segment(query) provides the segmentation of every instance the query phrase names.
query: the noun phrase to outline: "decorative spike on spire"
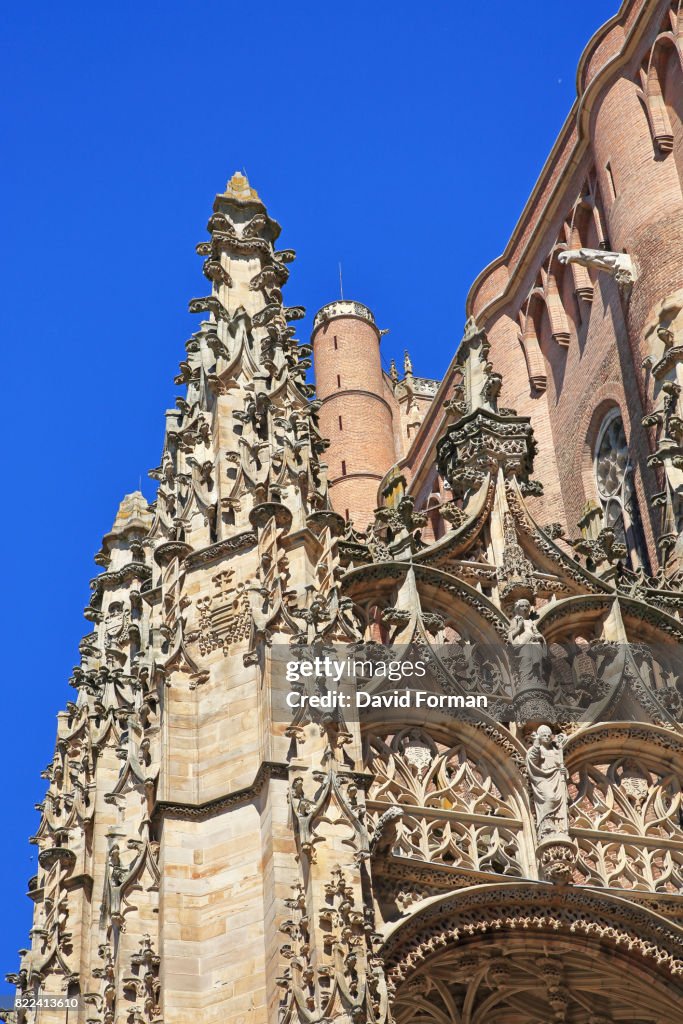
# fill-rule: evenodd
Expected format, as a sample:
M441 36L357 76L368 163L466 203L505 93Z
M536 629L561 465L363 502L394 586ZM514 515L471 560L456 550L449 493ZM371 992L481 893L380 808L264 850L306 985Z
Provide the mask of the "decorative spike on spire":
M390 371L389 371L392 382L397 383L399 378L395 361L392 357L390 364Z

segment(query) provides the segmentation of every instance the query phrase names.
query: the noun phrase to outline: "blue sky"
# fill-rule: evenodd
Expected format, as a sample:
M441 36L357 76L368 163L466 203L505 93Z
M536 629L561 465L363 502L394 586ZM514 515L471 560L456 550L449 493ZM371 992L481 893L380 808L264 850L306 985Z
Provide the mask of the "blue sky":
M344 295L367 303L390 334L382 341L386 360L409 347L417 374L441 376L461 335L466 292L480 269L501 252L573 100L577 61L588 39L619 8L616 0L445 2L258 3L49 3L4 5L0 67L3 217L1 326L5 356L5 423L3 529L4 728L2 753L6 823L0 848L0 975L17 967L16 949L28 944L30 909L25 883L36 870L35 849L26 842L39 823L33 807L45 794L40 772L53 755L56 713L74 693L67 683L87 623L82 619L97 550L123 494L140 486L151 499L155 489L145 472L159 462L164 409L174 405L173 377L196 319L186 313L189 298L207 293L194 245L203 238L214 195L235 169L244 169L283 228L281 243L298 251L285 298L309 309L299 337L307 339L315 310L338 295L338 263L343 263Z

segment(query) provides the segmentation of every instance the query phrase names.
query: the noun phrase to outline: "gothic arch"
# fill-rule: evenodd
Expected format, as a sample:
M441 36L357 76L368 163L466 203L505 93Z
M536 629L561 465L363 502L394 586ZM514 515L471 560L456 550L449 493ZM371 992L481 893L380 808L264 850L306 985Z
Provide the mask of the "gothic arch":
M425 901L399 922L388 927L382 951L387 968L397 1022L431 1021L443 1024L543 1024L553 1018L569 1024L631 1023L641 1019L649 1024L667 1024L676 1019L683 991L682 928L646 907L637 906L611 893L519 882L465 889ZM431 1014L423 999L441 977L444 965L449 965L451 979L458 981L458 967L465 984L448 989L450 997L439 1013ZM525 996L521 1005L514 997L517 987ZM519 958L528 958L527 966L536 968L526 972ZM593 990L592 1000L583 995ZM526 973L527 984L519 983Z
M643 87L644 104L652 135L654 144L660 154L670 153L673 148L673 134L664 94L664 83L666 60L664 49L658 39L650 53L649 59L644 66L641 76Z
M492 475L488 475L468 505L468 514L462 517L462 521L458 524L459 510L453 508L453 502L441 503L451 505L451 512L455 513L456 518L452 528L430 546L430 556L440 565L440 557L446 558L462 554L478 539L483 547L486 541L487 520L494 499L495 483ZM424 556L417 551L415 561L421 561ZM442 507L442 518L445 513Z
M672 33L663 36L656 42L652 58L658 69L661 94L668 119L671 135L671 145L679 179L679 186L683 181L683 54L680 47L680 40L676 40Z
M616 502L621 508L624 525L624 541L628 547L628 560L634 559L637 566L649 564L643 521L638 496L638 473L642 471L633 441L633 423L629 421L625 414L622 395L617 393L613 387L608 386L599 392L584 433L585 440L581 452L580 473L588 509L597 522L596 530L614 525L608 514L608 507ZM627 464L623 469L623 485L619 493L608 497L602 492L599 481L598 450L609 426L619 421L623 428L623 438L628 457Z
M427 521L422 532L422 540L428 544L435 542L444 536L446 525L440 512L442 498L439 487L438 475L435 471L425 487L426 497L417 502L420 511L424 511L427 517Z
M496 734L481 727L480 723L468 722L461 717L454 717L443 714L430 714L427 727L423 715L414 714L414 708L397 716L389 715L384 711L364 716L362 722L364 749L364 763L367 768L370 764L369 756L372 737L390 736L395 739L394 750L402 749L411 732L423 732L428 734L433 744L428 762L416 758L412 760L416 766L424 764L428 771L428 779L434 774L433 760L437 744L446 750L465 747L474 759L483 759L491 769L493 781L504 791L514 797L518 811L522 813L530 810L526 788L520 788L520 769L526 750L524 746L510 734L504 726L498 725ZM397 791L395 802L402 802Z
M595 201L591 196L587 182L583 193L573 208L570 222L565 227L566 248L572 250L591 246L595 232L593 210ZM569 266L573 279L574 291L576 298L588 303L592 302L594 289L592 279L588 268L578 263L572 262Z
M683 843L681 779L683 775L683 745L664 728L614 722L609 727L598 725L569 738L565 746L565 761L569 774L569 827L578 850L574 880L585 885L602 886L625 891L651 891L667 896L679 893L683 884Z
M393 1004L393 1014L397 1024L541 1024L553 1020L574 1024L612 1024L617 1022L663 1024L673 1019L676 995L648 969L631 963L627 958L595 948L595 944L568 937L555 940L551 948L537 936L516 933L501 940L479 939L441 953L398 989Z
M553 249L549 258L547 270L544 274L544 285L545 299L551 326L553 340L562 347L568 347L572 337L572 333L576 333L576 325L568 310L568 283L569 269L559 261L559 253L566 247L560 242Z
M601 388L596 397L596 402L587 415L587 419L580 429L584 437L584 442L581 452L581 465L580 470L585 498L595 498L594 469L594 452L599 432L606 417L613 410L621 411L621 394L617 395L614 388L608 385L606 395Z
M615 595L605 594L575 595L547 605L540 612L539 625L548 643L560 643L573 636L584 636L589 639L597 638L606 618L614 611ZM628 643L651 643L658 649L671 643L680 644L683 640L683 628L679 620L660 609L653 610L650 605L638 599L620 595L618 599L619 611L625 630Z
M464 639L496 644L507 627L507 619L488 598L474 587L445 571L424 565L419 565L416 569L418 588L423 607L445 616L448 621L462 625L463 629L459 631Z
M508 617L480 590L445 570L421 563L416 560L411 568L404 562L386 562L381 565L362 566L347 573L345 589L365 618L369 617L368 609L376 605L383 607L388 616L394 612L396 621L401 622L406 614L416 621L430 615L428 631L435 643L452 642L452 638L445 639L443 633L444 627L453 626L463 640L496 645L507 632ZM419 599L420 608L410 613L392 607L401 588L405 586L410 571L414 574L415 597ZM401 644L413 642L413 636L407 637L402 626L398 629ZM395 629L391 642L398 642Z
M569 324L556 283L552 273L541 270L528 296L522 320L522 344L525 351L531 353L537 348L544 365L547 379L547 366L551 367L557 395L561 392L566 361L565 352L570 340ZM529 355L526 362L529 366Z
M383 823L391 819L394 831L382 851L381 870L386 877L402 866L411 877L407 884L415 898L438 889L451 889L457 880L452 871L466 872L464 884L468 885L467 872L504 877L533 877L537 871L532 839L533 821L524 775L520 770L524 750L502 725L479 723L479 727L446 714L431 712L428 720L413 708L402 714L382 712L363 716L363 769L373 777L366 794L368 814L375 834L382 833ZM420 867L432 870L426 890L421 883Z
M531 387L538 391L545 392L547 385L547 368L541 347L544 305L542 291L538 289L531 292L524 309L519 313L520 329L519 340L524 354Z
M600 752L608 757L619 756L625 750L646 750L648 759L663 766L673 767L683 775L683 739L673 735L670 730L647 723L613 722L615 723L597 723L580 730L570 737L565 746L566 765L571 768L582 758Z

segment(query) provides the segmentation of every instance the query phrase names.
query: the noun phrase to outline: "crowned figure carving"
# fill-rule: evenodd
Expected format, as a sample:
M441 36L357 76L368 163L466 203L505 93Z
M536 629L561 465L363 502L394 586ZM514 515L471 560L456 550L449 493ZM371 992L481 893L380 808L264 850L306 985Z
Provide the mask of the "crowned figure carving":
M532 736L532 742L526 756L526 764L536 819L537 853L542 874L551 881L565 883L570 879L576 856L576 847L569 834L568 813L568 772L564 762L563 745L567 737L562 733L555 735L549 725L541 724Z
M568 798L567 781L568 773L564 763L562 741L567 737L561 736L556 737L550 727L544 724L534 732L532 743L527 753L526 761L536 814L536 829L539 842L551 836L568 836Z

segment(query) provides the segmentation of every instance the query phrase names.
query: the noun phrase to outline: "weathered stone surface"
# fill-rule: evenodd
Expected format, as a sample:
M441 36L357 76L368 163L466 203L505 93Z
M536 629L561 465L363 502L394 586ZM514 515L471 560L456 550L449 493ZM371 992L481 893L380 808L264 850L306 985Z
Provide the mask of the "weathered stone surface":
M73 685L78 694L60 717L37 834L38 873L29 883L35 919L15 980L22 995L81 995L80 1021L96 1024L307 1024L335 1020L357 1024L424 1021L592 1024L642 1019L661 1024L679 1019L683 970L683 758L681 644L680 440L681 130L677 5L628 0L581 59L579 122L570 119L502 260L483 272L470 293L465 338L442 382L417 377L407 352L402 373L382 371L374 316L362 303L332 302L315 317L316 397L307 377L312 349L292 336L302 310L281 300L294 253L274 248L280 229L244 176L237 173L215 201L208 240L198 246L211 292L189 304L205 318L190 339L177 381L187 390L168 413L155 502L127 495L102 545ZM357 715L286 708L289 694L324 692L325 680L283 682L282 659L360 643L414 645L426 660L435 693L488 695L490 712L473 719L452 713L370 708ZM20 1011L20 1021L63 1021L62 1010Z

